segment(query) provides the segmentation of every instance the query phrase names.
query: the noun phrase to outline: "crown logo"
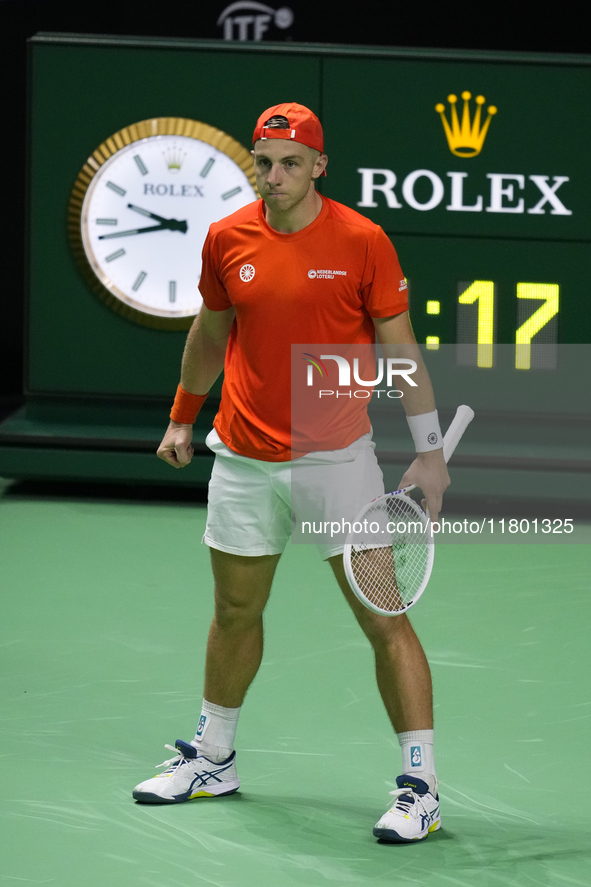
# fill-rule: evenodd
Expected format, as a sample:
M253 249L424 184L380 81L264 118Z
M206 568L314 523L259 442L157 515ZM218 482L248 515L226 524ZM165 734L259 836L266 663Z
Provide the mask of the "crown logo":
M492 105L488 107L488 116L481 128L481 110L486 98L480 95L475 98L477 106L472 125L470 119L469 101L472 97L470 91L464 91L461 96L464 101L461 126L459 121L456 106L457 96L452 94L447 97L451 107L451 126L444 114L445 106L439 102L435 107L441 118L450 151L457 156L466 158L473 157L479 154L483 146L492 116L497 113L497 108Z
M168 169L172 173L176 174L180 171L187 153L173 145L163 152L163 156Z

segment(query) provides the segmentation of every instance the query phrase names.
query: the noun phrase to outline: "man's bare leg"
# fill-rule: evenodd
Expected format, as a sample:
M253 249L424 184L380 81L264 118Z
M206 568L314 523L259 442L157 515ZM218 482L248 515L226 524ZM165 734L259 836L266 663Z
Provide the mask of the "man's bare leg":
M157 777L148 779L135 787L133 797L141 803L176 803L200 797L233 794L240 785L232 752L240 708L244 697L260 665L263 647L263 629L262 614L268 598L275 570L280 556L244 557L228 554L212 548L211 554L215 584L215 613L209 633L206 661L205 696L196 736L191 743L177 741L178 757L171 761L171 767ZM198 770L185 764L193 761L199 755Z
M347 583L341 555L329 560L337 580L359 623L373 646L375 656L377 680L382 699L401 746L402 756L402 774L395 780L398 787L394 802L374 826L373 833L376 838L393 843L410 842L423 839L441 826L433 748L432 685L429 666L419 641L406 615L390 617L373 613L356 598Z
M378 687L388 715L396 733L433 729L431 674L425 654L406 614L393 617L383 616L374 613L361 604L351 590L344 572L342 555L328 559L336 578L358 622L374 648Z
M208 638L205 673L204 698L213 704L227 708L236 708L241 706L245 695L260 666L263 650L263 611L267 602L276 567L281 555L247 557L230 554L211 548L210 552L215 585L215 611Z

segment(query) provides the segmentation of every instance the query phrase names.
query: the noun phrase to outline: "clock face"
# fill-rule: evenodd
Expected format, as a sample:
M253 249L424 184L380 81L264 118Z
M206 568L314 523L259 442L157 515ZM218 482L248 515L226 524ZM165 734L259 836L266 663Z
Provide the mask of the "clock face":
M167 133L146 136L123 145L98 166L86 188L79 212L79 243L78 256L99 285L111 297L106 299L114 309L145 325L173 328L187 327L203 302L197 288L201 272L201 251L210 224L228 215L257 198L250 176L243 169L249 166L250 155L230 137L211 127L192 121L182 121L203 128L206 139ZM240 164L226 151L228 141ZM210 142L219 142L224 151ZM219 137L211 139L210 131ZM159 118L165 122L172 118Z

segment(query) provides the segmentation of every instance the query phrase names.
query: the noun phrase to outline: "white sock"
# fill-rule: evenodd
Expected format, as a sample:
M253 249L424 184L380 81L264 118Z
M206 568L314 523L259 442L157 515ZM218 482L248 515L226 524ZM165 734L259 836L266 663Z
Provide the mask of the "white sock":
M242 707L232 708L227 708L209 702L203 698L201 713L195 737L191 744L195 746L199 753L216 763L222 763L232 754L239 715Z
M434 759L434 730L420 730L404 732L397 734L402 751L402 774L415 775L427 782L432 793L437 794L437 780Z

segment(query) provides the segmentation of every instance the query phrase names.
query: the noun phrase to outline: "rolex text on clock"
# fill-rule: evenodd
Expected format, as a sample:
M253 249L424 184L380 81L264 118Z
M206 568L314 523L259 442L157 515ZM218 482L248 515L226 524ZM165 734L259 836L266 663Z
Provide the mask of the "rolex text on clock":
M130 125L111 136L93 152L79 173L70 198L68 217L70 241L80 269L94 291L116 312L142 325L164 329L187 329L202 305L198 286L201 270L201 250L210 225L256 199L252 158L249 152L229 135L204 123L184 118L157 118Z

